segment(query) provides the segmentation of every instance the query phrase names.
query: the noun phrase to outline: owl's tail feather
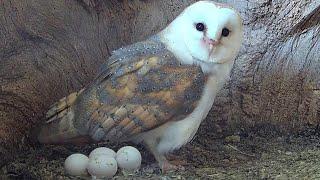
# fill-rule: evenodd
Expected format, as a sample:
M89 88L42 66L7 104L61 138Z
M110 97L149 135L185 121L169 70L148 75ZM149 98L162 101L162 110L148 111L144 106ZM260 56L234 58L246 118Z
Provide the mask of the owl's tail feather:
M74 115L73 105L76 100L78 96L83 90L73 93L68 96L61 99L56 103L51 106L46 115L47 121L41 126L40 131L37 136L39 142L46 144L61 144L68 143L79 144L88 142L89 138L85 136L80 135L77 130L74 126Z
M61 112L65 110L69 107L71 107L74 103L79 95L80 94L82 93L84 89L81 89L80 91L72 93L69 95L65 97L64 97L57 102L52 105L49 109L46 115L46 118L48 119L47 123L48 122L55 120L51 117L58 115Z

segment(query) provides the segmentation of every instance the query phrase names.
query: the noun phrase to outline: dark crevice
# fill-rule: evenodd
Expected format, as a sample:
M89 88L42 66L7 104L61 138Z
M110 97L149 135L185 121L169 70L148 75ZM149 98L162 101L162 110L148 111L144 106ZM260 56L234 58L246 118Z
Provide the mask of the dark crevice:
M320 23L320 6L319 6L311 12L308 16L303 19L296 25L295 25L289 33L289 35L293 35L300 32L304 31L304 30L309 28L315 26Z
M91 14L91 9L90 8L91 4L89 2L93 1L91 0L76 0L77 3L89 14Z

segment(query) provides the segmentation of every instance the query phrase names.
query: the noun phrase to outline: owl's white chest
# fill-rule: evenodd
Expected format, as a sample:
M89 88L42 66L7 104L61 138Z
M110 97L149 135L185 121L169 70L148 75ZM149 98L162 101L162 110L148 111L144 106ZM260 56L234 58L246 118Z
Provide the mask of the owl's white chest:
M215 97L217 93L222 87L224 83L226 78L229 74L228 70L227 73L219 74L219 72L215 73L214 75L210 76L206 84L201 98L198 105L192 113L184 119L179 121L169 122L155 129L148 132L144 133L139 137L140 141L142 140L149 141L157 141L157 147L158 152L164 154L179 148L190 141L191 141L198 129L203 119L205 119L213 104Z

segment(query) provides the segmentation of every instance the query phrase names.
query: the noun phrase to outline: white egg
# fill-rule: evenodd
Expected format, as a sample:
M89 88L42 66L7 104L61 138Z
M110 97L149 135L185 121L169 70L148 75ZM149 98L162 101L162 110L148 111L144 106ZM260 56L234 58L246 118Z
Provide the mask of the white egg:
M101 154L111 157L116 158L116 152L109 148L104 147L100 147L95 149L89 154L89 159L93 157L94 156L101 155Z
M65 172L70 175L76 176L85 175L87 174L87 172L86 168L88 164L89 160L90 159L86 156L82 154L78 153L74 154L73 154L67 157L64 163Z
M112 157L106 156L102 154L101 155L93 156L93 157L89 159L89 163L88 164L87 169L90 175L94 176L98 178L104 178L102 177L110 178L114 176L116 174L117 170L117 161Z
M120 148L117 153L116 159L119 167L126 170L136 170L140 168L142 158L140 152L135 148L131 146L127 146Z

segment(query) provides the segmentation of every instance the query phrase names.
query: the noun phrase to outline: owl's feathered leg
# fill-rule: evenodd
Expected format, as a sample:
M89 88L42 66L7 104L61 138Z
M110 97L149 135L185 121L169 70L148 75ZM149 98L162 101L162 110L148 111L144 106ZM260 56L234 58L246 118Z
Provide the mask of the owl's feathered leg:
M161 167L162 172L166 172L174 170L185 170L183 169L185 168L180 165L175 165L168 161L165 155L160 153L157 149L157 145L158 143L154 140L149 139L145 141L144 141L146 145L150 151L154 156L159 165L160 169Z

